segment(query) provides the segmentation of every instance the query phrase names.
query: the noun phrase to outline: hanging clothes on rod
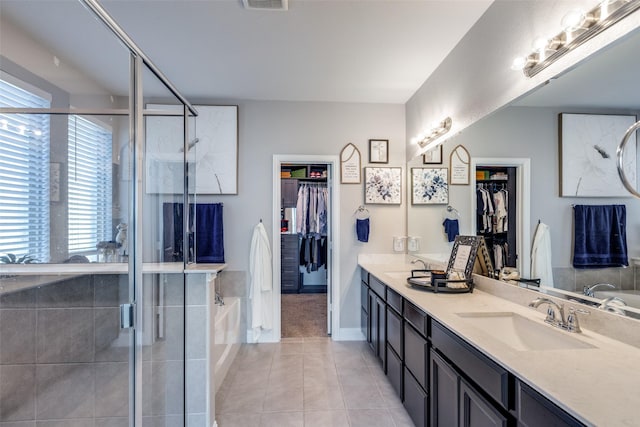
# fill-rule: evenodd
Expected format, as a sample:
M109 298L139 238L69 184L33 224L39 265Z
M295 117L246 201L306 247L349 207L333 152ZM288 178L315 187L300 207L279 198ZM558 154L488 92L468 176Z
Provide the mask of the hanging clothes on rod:
M326 183L303 182L299 184L296 214L297 225L296 226L296 231L300 236L300 265L305 267L307 272L316 271L322 266L326 266L327 254L328 204L328 189Z

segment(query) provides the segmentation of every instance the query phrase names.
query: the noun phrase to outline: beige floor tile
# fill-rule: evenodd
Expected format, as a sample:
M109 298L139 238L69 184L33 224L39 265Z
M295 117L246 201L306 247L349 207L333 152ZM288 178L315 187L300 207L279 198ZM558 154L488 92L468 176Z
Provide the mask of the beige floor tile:
M304 427L349 427L349 423L347 413L344 409L337 411L304 411Z
M359 353L369 346L365 341L332 341L332 347L334 354L341 353Z
M337 386L332 387L305 387L304 392L304 411L313 410L327 410L344 409L345 407L344 401L341 389Z
M305 369L303 375L304 388L316 388L337 387L339 384L338 376L334 368L313 368Z
M375 409L370 409L368 410L349 410L348 415L351 427L395 427L395 424L391 416L387 410Z
M389 408L389 412L392 418L395 423L396 427L415 427L415 425L406 411L403 407L401 408Z
M385 401L385 407L390 408L400 408L404 410L402 402L396 392L392 385L388 382L378 382L377 386L382 396Z
M264 412L300 411L303 411L303 390L301 386L296 388L268 388L264 400Z
M355 385L357 386L351 386L342 384L342 388L345 404L348 409L371 409L384 408L386 403L384 400L377 387L366 386Z
M335 362L334 355L330 353L305 353L303 356L303 365L305 368L310 367L326 366L330 366L335 367Z
M313 340L309 341L305 340L304 345L304 353L312 354L323 353L331 353L332 349L331 342L327 340Z
M222 401L219 408L217 408L217 412L222 414L227 413L259 413L263 411L265 396L266 392L266 388L233 391L226 395Z
M352 368L346 368L338 369L338 379L342 385L355 386L365 386L373 388L376 388L376 383L373 376L367 367L363 366L364 367Z
M218 414L216 417L217 427L259 427L261 420L261 413L232 413L228 414Z
M304 383L303 382L303 371L300 367L300 369L286 370L282 370L272 371L269 376L268 381L268 388L302 388Z
M261 427L304 427L304 419L303 412L273 412L271 413L263 413L261 419Z
M279 348L275 351L274 355L304 354L304 344L303 340L298 342L281 342Z
M239 371L234 377L229 387L229 392L235 392L241 390L249 390L262 387L265 388L269 377L269 371L267 367L262 369L243 371Z

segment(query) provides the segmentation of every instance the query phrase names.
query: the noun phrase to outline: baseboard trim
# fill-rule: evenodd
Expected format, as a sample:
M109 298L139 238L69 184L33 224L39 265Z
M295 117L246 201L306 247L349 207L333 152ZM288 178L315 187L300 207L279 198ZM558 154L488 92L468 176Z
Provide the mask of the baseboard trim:
M335 333L332 335L332 339L336 341L363 341L366 339L362 333L361 328L340 328L336 331L338 332L337 336Z

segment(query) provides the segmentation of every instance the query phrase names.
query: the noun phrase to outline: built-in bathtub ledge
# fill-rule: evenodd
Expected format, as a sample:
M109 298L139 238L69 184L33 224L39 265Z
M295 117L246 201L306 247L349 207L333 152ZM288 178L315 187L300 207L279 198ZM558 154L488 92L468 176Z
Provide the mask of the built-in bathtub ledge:
M80 264L0 264L0 295L19 291L39 286L47 285L79 276L88 275L129 274L128 263L82 263ZM210 263L190 264L185 267L180 261L173 263L142 263L143 274L207 274L207 280L216 277L218 273L225 269L228 264L218 263Z

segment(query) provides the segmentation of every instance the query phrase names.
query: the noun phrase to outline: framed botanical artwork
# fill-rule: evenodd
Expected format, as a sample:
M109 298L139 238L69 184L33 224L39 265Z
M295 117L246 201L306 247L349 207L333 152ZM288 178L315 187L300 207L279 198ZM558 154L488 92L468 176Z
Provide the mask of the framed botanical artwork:
M442 156L443 150L442 145L440 145L430 150L429 150L423 154L423 164L442 164L443 160L442 161Z
M448 172L447 168L411 168L412 205L435 204L448 204L448 184L447 182Z
M369 139L369 163L388 163L388 140L376 139Z
M341 180L341 184L361 184L361 161L360 152L354 144L348 143L342 150L340 154L341 170L340 174Z
M402 168L398 167L365 167L365 204L401 204L401 199L402 191L401 187L402 175Z
M616 157L617 148L628 128L636 122L636 115L615 115L575 114L561 113L559 117L560 137L560 197L628 197L629 193L625 189L618 175ZM636 137L633 133L626 149L623 168L628 179L635 188L637 182L636 161Z

